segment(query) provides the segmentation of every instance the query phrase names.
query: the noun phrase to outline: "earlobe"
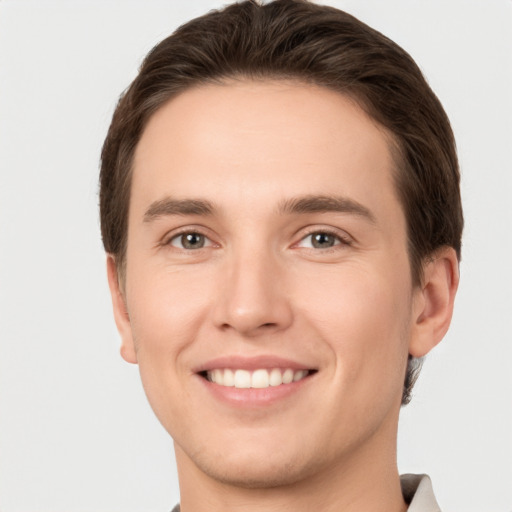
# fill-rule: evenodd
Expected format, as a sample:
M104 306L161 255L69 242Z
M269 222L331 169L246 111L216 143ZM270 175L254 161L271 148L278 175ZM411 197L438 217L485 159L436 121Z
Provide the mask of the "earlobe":
M137 363L137 357L133 340L130 318L126 306L125 298L120 286L116 262L113 255L107 254L107 273L108 281L112 302L115 322L122 341L120 352L122 357L128 362L135 364Z
M450 247L444 247L433 255L431 259L424 265L424 278L421 287L415 292L413 318L412 335L409 347L409 353L414 357L419 358L424 356L442 340L449 327L453 312L454 301L459 281L459 273L458 260L454 249Z

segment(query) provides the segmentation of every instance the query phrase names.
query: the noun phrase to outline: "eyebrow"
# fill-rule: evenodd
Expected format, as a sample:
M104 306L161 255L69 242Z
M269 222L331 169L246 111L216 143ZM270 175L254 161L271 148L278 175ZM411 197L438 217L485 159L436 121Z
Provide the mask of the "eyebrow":
M144 222L149 222L159 217L173 215L192 215L211 216L214 212L215 209L212 203L206 200L198 199L175 199L168 197L154 202L153 202L146 211L144 215Z
M373 213L366 207L360 203L350 198L340 196L322 195L308 195L286 200L279 205L278 212L286 214L291 214L296 213L300 214L311 213L319 213L336 212L353 214L364 218L374 224L376 223L376 219Z
M366 207L354 200L341 196L319 195L306 195L285 200L278 205L278 212L281 214L298 214L335 212L352 214L363 217L372 223L376 223L376 219L372 212ZM180 215L188 215L211 216L215 213L216 209L214 205L209 201L202 199L176 199L169 197L151 203L144 215L144 222L149 222L163 216Z

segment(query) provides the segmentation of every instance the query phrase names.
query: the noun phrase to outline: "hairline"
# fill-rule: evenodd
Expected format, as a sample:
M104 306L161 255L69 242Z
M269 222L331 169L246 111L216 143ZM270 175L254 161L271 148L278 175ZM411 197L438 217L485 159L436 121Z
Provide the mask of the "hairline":
M404 201L400 192L400 182L404 173L408 172L407 165L402 145L397 135L379 121L372 113L365 98L351 90L348 86L337 87L329 85L320 81L292 74L265 72L255 73L237 72L235 73L194 80L188 84L184 84L173 92L168 92L167 97L158 103L155 108L147 110L138 138L131 152L124 180L124 185L128 190L127 194L123 242L118 254L111 254L115 260L119 283L123 292L125 288L128 240L129 215L130 211L134 167L137 148L152 117L169 103L185 92L211 85L230 86L240 82L267 83L299 85L314 87L331 91L339 94L350 101L364 113L367 118L384 136L392 162L391 173L394 194L399 204L406 222L406 248L408 256L410 275L413 287L421 285L423 278L423 262L417 258L410 234L410 224Z

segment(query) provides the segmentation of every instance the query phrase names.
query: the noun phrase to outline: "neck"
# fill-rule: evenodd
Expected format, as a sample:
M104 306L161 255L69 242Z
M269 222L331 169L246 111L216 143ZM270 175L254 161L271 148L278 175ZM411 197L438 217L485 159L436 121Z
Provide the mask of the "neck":
M274 512L306 512L320 509L324 512L405 512L407 508L402 496L398 471L396 463L396 428L393 439L376 435L354 453L348 454L343 461L328 466L296 482L284 486L261 488L245 488L218 481L202 472L182 450L179 446L175 446L180 484L181 504L181 512Z

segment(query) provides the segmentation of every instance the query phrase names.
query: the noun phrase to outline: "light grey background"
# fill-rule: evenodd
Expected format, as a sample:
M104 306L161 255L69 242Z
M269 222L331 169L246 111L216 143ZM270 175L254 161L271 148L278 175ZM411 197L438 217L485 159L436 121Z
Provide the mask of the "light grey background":
M145 53L179 24L225 2L208 0L182 1L126 1L0 0L0 508L2 512L168 511L179 498L171 442L146 404L136 368L122 361L118 353L119 340L111 315L97 213L97 177L99 152L118 94L128 85ZM452 330L426 361L412 404L403 410L399 439L399 465L401 472L429 472L443 511L512 511L512 380L511 373L512 291L512 178L510 149L512 145L512 2L508 0L342 0L328 2L352 13L400 43L420 64L451 117L458 144L463 175L462 188L466 218L461 285Z

